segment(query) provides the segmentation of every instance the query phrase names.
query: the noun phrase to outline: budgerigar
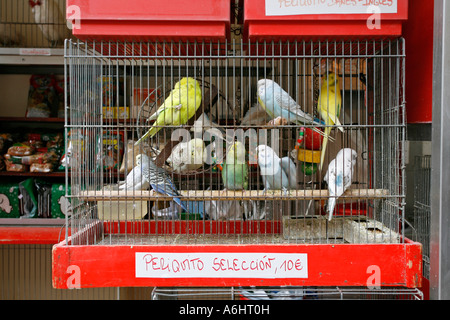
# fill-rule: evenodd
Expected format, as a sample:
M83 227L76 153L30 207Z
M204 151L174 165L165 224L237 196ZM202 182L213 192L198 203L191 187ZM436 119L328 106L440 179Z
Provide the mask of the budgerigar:
M226 159L222 166L222 178L225 189L232 190L241 190L248 189L248 165L245 158L245 147L243 143L236 141L231 146L226 155Z
M288 176L289 184L289 189L293 190L297 189L297 170L296 166L294 162L290 157L286 156L286 157L281 158L281 162L280 162L282 169L286 174Z
M186 124L190 118L194 116L202 101L202 94L199 82L193 78L185 78L176 83L169 95L164 102L152 116L150 116L149 120L155 120L153 125L134 145L138 145L144 140L155 135L163 126L172 125L177 126Z
M280 158L273 149L265 145L259 145L256 149L259 168L260 166L260 171L264 184L264 190L284 190L297 189L297 185L296 168L294 162L288 157Z
M194 138L186 142L182 142L176 145L172 150L170 155L166 161L170 165L174 172L179 173L184 173L190 171L196 170L202 166L206 157L205 145L202 139Z
M257 84L257 89L258 103L262 106L272 119L279 117L285 118L288 122L298 124L300 125L311 124L320 126L322 124L317 121L309 114L303 111L294 99L275 82L269 79L260 79ZM324 133L315 127L314 130L324 136Z
M174 184L169 174L163 169L159 167L149 158L147 158L148 164L143 166L143 170L144 176L148 179L149 183L153 190L159 193L171 196L175 202L183 208L187 213L188 211L186 206L179 197L181 196Z
M325 132L324 139L322 145L320 167L322 170L328 139L333 125L337 125L339 130L344 131L339 119L342 103L339 80L335 73L329 73L322 84L319 97L318 104L317 108L319 113L327 126L324 131Z
M149 159L147 155L143 154L138 154L136 157L136 164L134 168L127 174L126 180L120 183L119 190L147 190L150 186L149 182L147 178L144 174L148 169Z
M328 220L332 219L333 214L337 199L351 186L352 182L353 172L357 157L357 153L352 149L348 148L344 148L339 151L335 159L330 162L327 172L324 178L328 185L329 197L327 209L329 215Z

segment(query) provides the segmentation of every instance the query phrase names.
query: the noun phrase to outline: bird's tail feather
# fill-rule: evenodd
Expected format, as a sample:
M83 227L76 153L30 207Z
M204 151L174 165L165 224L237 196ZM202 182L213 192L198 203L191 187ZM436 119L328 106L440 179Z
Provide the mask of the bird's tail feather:
M331 131L331 127L326 127L325 130L326 137L325 135L324 138L322 145L321 155L320 166L320 170L322 170L324 158L325 156L326 146L327 148L328 137Z
M189 213L189 211L185 203L179 198L174 197L173 199L179 206L180 204L181 209L182 207L183 209L186 213Z
M135 144L135 146L139 145L141 142L148 138L150 138L154 136L162 127L153 127L143 135Z
M335 125L336 125L338 129L342 132L344 132L344 130L341 123L340 122L338 117L336 117Z
M336 202L336 198L334 197L330 197L328 201L328 205L327 209L329 214L328 216L328 220L331 221L333 214Z

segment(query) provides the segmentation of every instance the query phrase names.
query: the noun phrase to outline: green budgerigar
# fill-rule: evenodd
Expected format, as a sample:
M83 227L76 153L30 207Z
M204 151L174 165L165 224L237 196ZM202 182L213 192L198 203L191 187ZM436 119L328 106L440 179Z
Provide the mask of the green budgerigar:
M176 83L169 95L164 102L152 116L150 116L149 120L155 120L153 125L134 145L138 145L144 140L155 135L163 126L173 125L176 126L186 124L190 118L194 116L202 101L202 94L200 84L195 78L185 77Z
M339 120L340 113L342 105L342 101L340 89L339 79L335 73L329 73L322 84L320 92L318 104L317 108L319 113L327 126L324 131L324 139L322 145L320 167L322 170L323 163L329 135L331 131L333 125L337 125L339 130L344 131L342 126Z
M246 150L242 142L236 141L230 148L226 155L226 160L222 167L222 178L225 189L232 190L244 190L248 189L248 173L249 171L247 162L245 160L245 156Z

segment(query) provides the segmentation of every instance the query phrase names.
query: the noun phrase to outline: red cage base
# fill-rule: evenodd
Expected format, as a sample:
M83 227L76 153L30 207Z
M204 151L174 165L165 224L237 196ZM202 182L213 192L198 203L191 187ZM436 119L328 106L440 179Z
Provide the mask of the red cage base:
M197 287L212 286L356 286L395 286L413 288L422 287L422 244L407 240L403 243L396 244L230 244L149 245L145 244L92 244L100 229L115 233L126 228L148 232L160 227L153 221L146 227L140 222L121 224L106 222L97 222L82 232L69 237L69 245L64 241L54 245L52 252L52 272L53 286L60 289L100 287L187 286ZM177 221L171 231L180 234L193 231L192 226L203 224L203 232L210 230L214 234L224 222L210 221L201 222L185 221ZM254 229L279 231L278 223L255 222L244 233ZM226 222L226 232L242 227L239 222ZM71 245L73 237L83 240L86 245Z

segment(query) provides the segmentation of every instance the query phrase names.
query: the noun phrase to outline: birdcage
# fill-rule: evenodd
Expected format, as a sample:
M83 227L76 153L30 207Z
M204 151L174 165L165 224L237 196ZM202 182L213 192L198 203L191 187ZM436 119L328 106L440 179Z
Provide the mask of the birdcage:
M66 8L65 1L61 0L0 0L0 47L7 47L32 48L50 48L63 47L65 39L71 37L71 22L66 22ZM38 54L38 52L31 52L27 51L22 54ZM41 52L40 54L46 54Z
M404 237L405 175L404 170L405 117L404 84L404 39L398 40L257 42L234 41L188 42L83 42L67 41L65 49L66 91L66 182L71 188L69 198L72 215L67 217L66 238L53 248L53 283L55 287L138 286L365 286L369 285L419 287L421 280L421 245ZM338 196L333 172L343 169L344 164L335 158L346 160L351 173L344 176L351 184ZM282 108L292 108L296 113L285 113L275 105L279 96L285 100ZM332 106L339 117L330 117Z

